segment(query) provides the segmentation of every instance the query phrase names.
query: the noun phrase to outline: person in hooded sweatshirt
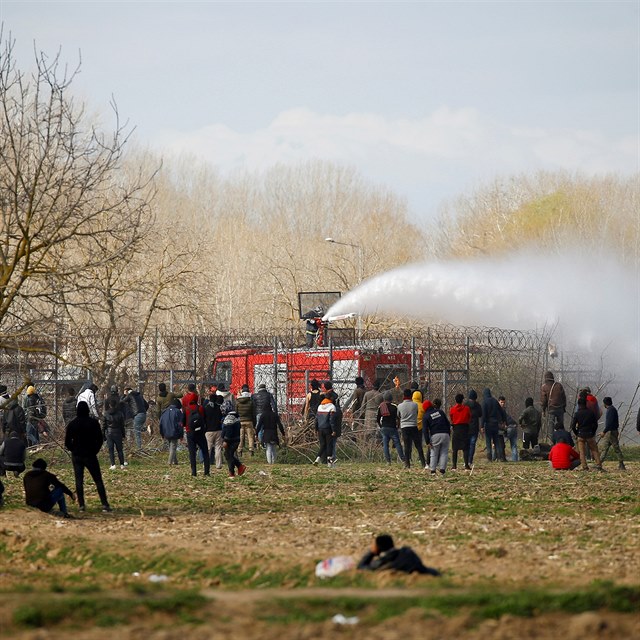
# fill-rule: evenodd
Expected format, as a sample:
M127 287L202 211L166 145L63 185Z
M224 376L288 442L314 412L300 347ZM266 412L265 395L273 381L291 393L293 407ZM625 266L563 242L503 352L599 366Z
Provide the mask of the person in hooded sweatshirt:
M333 403L329 394L325 394L325 396L318 407L316 418L316 429L318 434L319 444L319 450L317 460L322 464L326 464L330 467L333 466L331 459L332 442L335 435L336 424L337 420L336 413L336 407Z
M239 395L236 400L236 408L241 424L241 434L238 455L242 456L245 442L251 456L254 456L256 427L256 411L254 402L248 385L244 384Z
M157 417L159 421L163 411L172 405L175 398L173 392L168 391L165 382L158 383L158 394L156 398L156 407Z
M540 398L544 424L546 429L545 436L550 438L556 424L560 424L564 429L564 417L567 402L564 388L560 382L555 381L554 375L551 371L547 371L544 375L540 394Z
M96 397L96 392L98 391L98 387L94 384L90 382L86 382L82 387L76 399L76 409L79 402L84 402L88 407L91 416L97 419L99 415Z
M235 472L237 468L238 476L242 476L246 470L246 466L240 462L236 454L240 440L240 421L235 410L230 410L223 419L222 428L223 446L228 465L229 478L236 478Z
M39 458L34 461L32 465L32 470L26 473L23 479L25 494L25 500L27 505L38 509L46 513L50 513L55 505L58 505L62 516L68 518L70 515L67 510L66 503L64 496L68 495L72 500L76 500L73 492L53 474L47 471L47 462L43 459Z
M482 406L477 400L477 392L473 389L469 389L468 399L465 404L468 406L471 412L471 419L469 425L469 449L468 464L471 468L473 464L478 436L479 436L480 432L482 417Z
M278 434L279 430L286 443L286 434L279 415L273 412L270 405L266 405L260 417L260 421L257 428L262 431L263 437L263 442L266 448L266 458L268 464L275 464L277 455L277 448L280 444Z
M115 452L117 452L120 468L124 469L128 464L125 460L123 449L123 444L125 437L125 419L120 407L119 399L116 393L116 397L111 397L107 400L105 410L103 417L103 433L107 444L110 462L110 470L116 470L115 457Z
M447 462L451 431L451 426L445 412L442 408L442 401L437 397L433 402L433 407L425 412L423 419L423 430L429 433L429 439L431 447L429 468L432 475L436 475L436 470L439 470L442 475L445 475Z
M483 391L482 420L482 431L485 437L487 458L489 462L496 460L506 462L504 440L500 433L500 426L506 427L507 416L497 399L492 396L489 387ZM494 459L492 451L495 446L495 457Z
M181 403L179 399L174 398L171 404L161 413L159 424L159 429L161 436L167 440L169 447L168 465L178 465L177 450L178 443L184 436L184 415Z
M13 472L14 476L17 477L25 470L26 451L27 447L26 443L19 437L18 433L14 431L10 433L9 437L0 444L0 475L5 476L7 471Z
M77 417L67 425L65 437L65 446L71 453L74 471L77 497L80 511L85 511L84 486L84 469L88 470L95 483L102 505L103 512L110 512L111 508L108 501L106 492L97 455L103 445L103 435L99 421L90 415L90 409L86 402L82 401L77 404Z
M77 401L74 387L67 387L67 395L64 400L62 404L62 414L63 420L65 427L76 417L77 411L76 413Z
M128 405L133 416L133 422L134 434L137 448L142 449L142 432L144 431L147 418L148 403L144 398L141 392L137 389L131 389L124 400Z

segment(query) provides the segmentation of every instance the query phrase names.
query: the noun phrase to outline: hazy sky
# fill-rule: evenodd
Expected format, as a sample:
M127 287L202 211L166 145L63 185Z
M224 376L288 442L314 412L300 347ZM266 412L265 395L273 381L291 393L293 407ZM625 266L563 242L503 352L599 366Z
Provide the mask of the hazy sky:
M418 218L432 217L442 201L487 182L496 176L539 169L628 174L639 170L640 2L353 2L37 2L0 0L0 20L16 40L18 62L23 69L31 64L34 45L52 54L61 46L63 58L73 64L82 54L82 69L75 91L95 110L104 111L113 94L121 111L137 128L136 140L167 155L184 151L204 157L225 172L321 158L356 167L370 181L388 186L408 200L411 212Z

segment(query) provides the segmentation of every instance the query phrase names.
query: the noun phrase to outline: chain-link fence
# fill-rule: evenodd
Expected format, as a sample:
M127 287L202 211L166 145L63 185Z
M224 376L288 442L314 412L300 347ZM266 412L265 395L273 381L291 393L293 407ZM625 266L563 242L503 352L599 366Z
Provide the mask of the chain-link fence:
M100 386L99 397L105 397L111 385L138 387L151 402L155 398L158 383L164 382L178 391L193 381L203 393L213 379L212 365L216 353L222 350L241 347L283 355L304 352L306 339L303 328L277 334L271 332L257 333L233 332L193 335L154 330L142 338L132 334L118 336L118 351L103 347L107 343L102 335L33 339L16 344L16 349L0 351L0 380L11 394L24 388L28 382L35 385L49 407L48 422L61 426L61 405L70 385L77 392L84 381L92 379ZM599 391L598 396L607 395L607 389L602 386L603 372L589 369L581 359L558 361L549 358L549 333L545 331L517 331L494 328L436 325L421 331L395 331L384 334L329 331L324 347L309 350L330 352L349 343L354 351L361 354L402 353L407 364L400 376L403 387L415 380L421 389L426 387L430 398L441 397L446 408L452 404L457 393L466 394L473 387L481 398L483 388L490 388L494 396L503 395L507 398L507 409L517 418L527 396L532 396L537 404L544 371L555 366L556 378L562 381L566 388L570 412L573 390L586 383ZM329 359L328 373L344 400L351 393L358 366L347 367ZM292 393L293 374L273 359L272 391L277 395L295 398L300 392ZM280 402L289 423L299 421L299 405ZM635 429L626 429L626 439L635 434ZM397 369L390 369L386 386ZM295 384L300 385L301 374L298 370ZM86 344L94 345L89 354Z

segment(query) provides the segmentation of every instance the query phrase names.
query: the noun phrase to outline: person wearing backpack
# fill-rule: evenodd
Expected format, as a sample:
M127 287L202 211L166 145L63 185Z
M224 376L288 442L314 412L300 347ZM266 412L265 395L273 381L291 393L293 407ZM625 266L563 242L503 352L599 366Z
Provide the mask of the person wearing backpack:
M24 411L16 399L12 398L5 406L2 418L2 423L3 439L7 439L12 432L16 432L26 445L27 444L26 423L26 417Z
M190 402L186 427L187 443L192 476L197 476L196 463L196 453L199 448L203 458L204 470L204 476L210 476L210 458L207 449L207 443L205 433L205 428L204 411L202 406L198 404L195 399Z
M41 396L36 391L35 386L31 385L27 387L26 396L24 400L23 407L26 419L26 428L27 438L29 445L36 445L40 443L40 426L46 415L46 406ZM46 434L46 429L42 432Z
M205 433L210 460L210 465L215 463L216 469L221 469L223 462L222 418L220 407L224 399L212 390L207 401L204 405Z
M228 465L229 475L230 478L235 478L235 469L237 468L239 476L243 475L247 467L239 461L236 454L240 442L241 424L236 412L232 410L228 412L223 421L222 429L223 445Z
M184 415L180 400L174 398L173 402L161 413L159 424L160 435L167 440L169 445L169 452L168 465L178 465L177 452L177 447L178 443L184 436Z
M130 411L133 416L133 420L134 434L137 448L142 449L142 433L144 429L147 417L148 403L144 398L141 392L136 389L131 389L124 401L129 405Z

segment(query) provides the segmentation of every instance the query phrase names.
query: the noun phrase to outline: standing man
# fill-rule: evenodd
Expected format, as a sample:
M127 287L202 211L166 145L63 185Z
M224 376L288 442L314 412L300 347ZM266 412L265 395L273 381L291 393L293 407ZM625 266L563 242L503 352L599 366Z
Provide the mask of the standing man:
M64 400L62 406L62 415L65 428L76 416L77 399L76 398L75 389L70 386L67 389L67 395Z
M605 409L605 427L600 439L605 438L605 447L600 459L604 462L608 453L610 447L612 447L618 459L620 470L626 470L624 463L622 454L619 443L619 418L617 409L613 406L611 397L606 396L603 401Z
M468 399L465 404L468 406L471 412L471 420L469 424L469 450L468 463L470 467L473 465L477 441L481 428L481 422L483 417L481 404L477 400L477 393L474 389L470 389L468 395Z
M412 446L415 446L423 469L427 467L422 446L422 436L417 427L417 422L418 408L416 404L412 399L412 393L410 389L405 389L403 393L403 400L398 406L397 412L398 418L398 423L402 436L405 459L404 465L406 469L410 468L411 462Z
M404 393L401 387L401 383L400 378L396 375L393 380L394 388L391 390L392 394L393 403L399 406L404 400Z
M373 384L373 388L365 392L363 396L362 405L361 409L364 416L364 426L366 431L372 433L375 431L377 423L377 415L380 404L383 402L383 395L380 391L380 382L377 378ZM389 401L395 404L392 399Z
M261 414L264 410L265 404L270 404L273 412L277 414L277 408L274 396L266 389L266 384L260 382L257 392L254 393L253 398L255 408L256 424L259 419ZM258 437L260 440L260 435L258 432Z
M511 456L511 462L518 462L518 426L514 418L506 411L506 398L503 396L499 396L499 403L506 415L506 431L505 435L510 444Z
M8 438L12 432L16 432L26 445L27 444L26 423L26 417L24 411L16 398L12 398L5 404L2 416L2 425L3 439Z
M404 453L398 432L397 407L392 401L392 394L388 390L384 395L383 401L380 405L377 412L377 421L380 426L381 436L382 434L383 453L386 463L391 465L391 457L389 447L389 441L392 441L400 460L404 463L405 459Z
M90 415L90 409L86 402L82 401L77 404L77 417L70 422L66 429L65 440L65 447L71 452L75 478L77 498L80 511L85 511L84 488L84 470L87 469L95 483L102 505L102 511L107 513L111 511L102 477L97 455L103 445L103 436L99 421Z
M242 456L244 449L245 440L251 457L254 455L256 427L256 410L255 405L247 384L243 384L241 392L236 401L237 411L241 426L240 442L237 455Z
M303 414L304 422L308 429L315 429L317 409L323 398L320 388L320 384L318 380L312 379L309 385L309 391L306 396L305 403L303 409Z
M160 417L159 426L160 435L167 440L169 447L168 465L178 465L177 452L178 443L184 436L184 416L181 405L180 400L174 398L172 404L167 407Z
M504 411L497 400L492 396L489 388L485 388L483 392L483 404L482 408L483 418L483 426L481 430L485 437L487 458L489 462L496 460L506 462L504 446L504 440L500 433L500 428L506 424L506 415ZM495 445L495 459L493 456L492 449Z
M185 423L186 425L187 443L192 477L197 476L196 461L197 448L199 449L202 455L204 467L204 476L210 476L210 456L207 447L207 443L205 433L205 426L204 411L201 405L198 404L196 399L192 399L188 408L188 416Z
M541 404L543 416L545 419L545 437L550 439L556 424L560 424L564 429L564 416L566 409L566 395L562 384L554 380L554 375L550 370L544 373L544 379L541 388Z
M87 382L82 386L81 390L76 399L76 407L81 402L85 402L89 409L90 415L94 418L98 419L99 415L96 397L96 392L98 391L98 387L92 382Z
M540 412L534 407L533 398L529 397L525 399L525 408L517 421L523 430L523 448L527 450L538 445L538 437L542 424L542 417Z
M452 427L452 470L457 470L458 451L462 451L465 470L471 470L469 462L469 426L472 418L469 406L463 403L464 398L463 394L459 393L455 397L456 404L450 408L450 420Z
M128 463L125 460L123 449L123 444L125 437L125 419L120 407L120 403L117 394L115 397L111 397L107 400L103 417L103 433L107 444L110 461L110 470L116 470L115 453L117 451L120 467L123 470Z
M578 399L578 409L574 415L571 424L571 428L578 440L577 444L580 457L581 466L581 470L588 471L588 467L586 459L586 449L588 445L599 472L603 470L600 456L595 437L598 425L597 420L594 414L587 406L587 402L585 397L581 396Z
M333 388L332 381L325 381L323 385L325 393L325 397L330 399L335 408L335 422L329 455L329 461L333 466L337 461L337 440L342 434L343 411L340 405L340 398Z
M423 419L423 431L428 432L431 446L430 464L429 468L432 476L436 474L436 470L439 470L442 475L445 475L447 462L450 439L451 426L445 412L441 408L441 399L437 398L433 402L433 407L425 412ZM460 399L460 406L463 398Z
M23 405L26 419L27 439L30 446L39 444L40 440L40 423L46 416L46 406L43 399L36 391L35 386L31 385L27 387L26 394ZM42 432L46 435L46 430Z
M331 455L333 438L334 440L337 419L336 416L336 407L333 403L330 395L326 393L324 398L319 405L316 416L316 425L319 441L319 451L316 460L330 467L333 466Z
M130 411L133 417L133 426L137 449L142 449L142 433L145 427L147 415L148 404L139 390L135 389L131 389L126 397L125 402L129 404Z
M364 378L358 375L355 379L356 387L351 395L344 408L344 412L351 411L354 428L362 428L363 424L363 400L366 392Z
M172 405L175 398L173 392L168 391L165 382L158 383L158 394L156 398L156 407L157 415L158 421L165 409Z
M210 465L215 463L216 469L221 469L223 462L222 416L220 406L223 400L216 392L211 392L207 401L203 404L205 423L205 434L210 460Z

